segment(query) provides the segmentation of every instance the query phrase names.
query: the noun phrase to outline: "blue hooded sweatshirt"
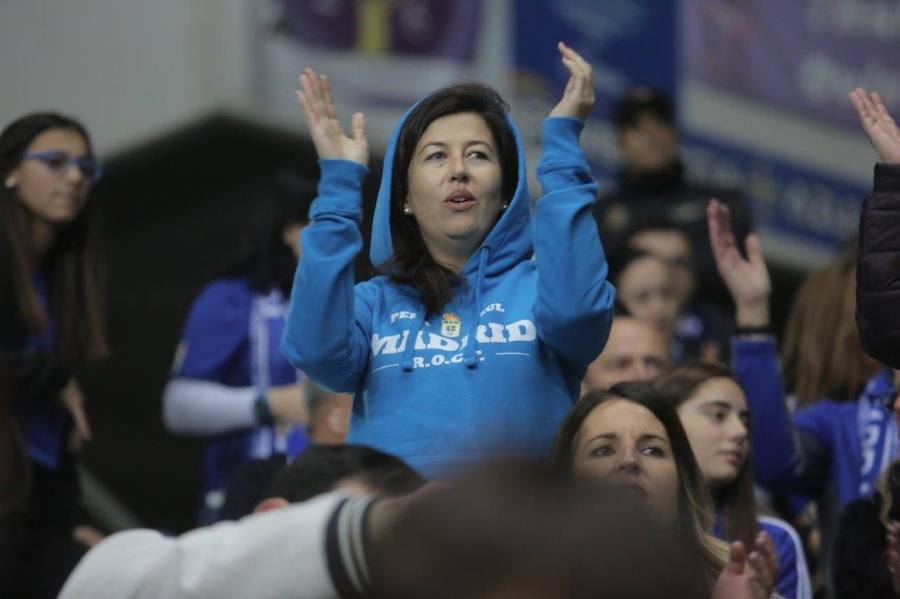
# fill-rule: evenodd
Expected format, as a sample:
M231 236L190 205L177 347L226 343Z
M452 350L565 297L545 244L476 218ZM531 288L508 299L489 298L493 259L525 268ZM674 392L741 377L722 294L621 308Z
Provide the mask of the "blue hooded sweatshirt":
M442 310L427 318L417 289L382 276L354 285L352 261L362 247L360 188L368 168L348 160L321 160L320 192L311 209L312 222L301 234L303 252L294 284L281 348L290 361L316 382L333 390L355 394L348 442L369 445L400 457L429 477L445 476L457 466L502 453L547 455L559 424L578 395L583 372L605 345L611 323L614 289L608 281L606 261L591 210L598 189L577 140L584 123L572 118L549 118L543 125L543 152L536 172L544 190L532 220L526 182L525 152L515 124L507 117L518 151L518 181L514 195L502 216L460 272L465 281ZM386 152L382 181L375 209L370 256L374 265L384 264L393 252L390 223L391 182L396 140L410 110L395 129Z

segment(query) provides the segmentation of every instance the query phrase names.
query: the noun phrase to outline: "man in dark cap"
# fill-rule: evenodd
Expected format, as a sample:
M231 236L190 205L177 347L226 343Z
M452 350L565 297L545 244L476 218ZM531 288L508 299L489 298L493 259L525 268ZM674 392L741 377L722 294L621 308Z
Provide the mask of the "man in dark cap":
M751 214L738 191L688 182L679 149L679 136L670 99L658 90L645 86L638 86L629 91L612 110L621 164L618 190L599 198L594 210L606 251L613 252L626 243L625 233L639 228L645 218L658 222L664 220L690 234L699 275L699 295L714 301L727 302L727 295L719 279L710 251L706 220L706 206L710 198L715 197L730 207L740 246L752 226Z

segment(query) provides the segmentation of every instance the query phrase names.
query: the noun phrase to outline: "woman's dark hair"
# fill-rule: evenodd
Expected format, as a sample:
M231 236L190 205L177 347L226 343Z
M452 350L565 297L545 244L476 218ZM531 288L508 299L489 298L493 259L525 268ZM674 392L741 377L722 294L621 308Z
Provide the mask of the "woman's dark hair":
M70 223L59 229L51 249L42 264L35 264L31 249L30 224L34 217L17 196L15 189L2 185L0 189L0 259L6 259L12 281L2 282L14 290L16 310L30 331L38 333L46 329L50 319L40 302L31 278L39 271L46 273L49 287L49 301L58 336L61 356L67 363L72 364L101 358L109 353L104 321L105 299L94 203L88 201L78 216ZM4 182L20 162L22 155L37 136L49 130L58 129L73 131L83 138L89 154L93 154L90 137L84 127L74 119L55 113L32 113L16 120L0 133L0 176Z
M623 400L630 401L644 407L653 414L666 430L678 474L677 529L694 544L703 556L709 576L714 580L723 566L722 557L711 543L708 534L712 526L712 514L708 490L690 446L686 433L674 408L663 400L648 382L625 382L614 385L608 390L595 390L584 395L573 407L564 419L557 435L553 452L553 460L557 468L566 472L572 472L583 423L588 416L599 406L610 401Z
M245 278L255 290L263 294L277 288L287 297L290 293L297 262L292 250L284 243L283 234L285 227L294 224L308 224L310 205L315 195L315 184L293 173L282 172L255 191L251 200L253 207L249 225L243 233L241 254L235 264L224 272L222 276Z
M664 260L648 252L630 247L625 247L611 254L609 258L609 280L615 284L625 271L634 263L647 258L658 261L665 264Z
M854 401L867 382L881 367L865 354L855 320L857 243L847 244L839 254L825 266L807 276L796 293L788 317L781 354L785 386L802 407L826 397L836 401Z
M734 481L725 487L715 499L716 504L722 507L725 538L730 542L741 541L745 547L752 547L758 529L751 460L748 454ZM714 379L728 379L740 387L731 370L723 364L699 361L692 361L676 367L663 374L653 382L653 386L663 400L668 403L677 411L678 407L693 396L702 385Z
M506 119L508 106L495 90L481 83L463 83L441 89L420 102L413 110L403 125L398 137L392 171L390 220L394 254L379 268L397 282L411 285L419 291L427 314L434 314L450 300L454 287L463 282L458 274L437 263L427 250L416 220L402 212L408 196L408 175L410 162L420 138L432 122L445 116L467 112L475 113L483 118L494 136L502 174L502 196L504 201L511 201L518 182L518 155L515 139Z

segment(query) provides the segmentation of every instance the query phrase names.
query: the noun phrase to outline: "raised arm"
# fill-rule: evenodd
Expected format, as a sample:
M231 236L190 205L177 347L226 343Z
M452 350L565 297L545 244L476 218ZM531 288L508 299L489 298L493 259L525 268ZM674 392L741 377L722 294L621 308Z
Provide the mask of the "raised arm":
M773 490L810 491L820 483L823 450L815 438L795 428L786 405L775 338L768 328L770 324L769 303L771 284L758 237L755 233L748 235L745 242L746 258L741 254L732 231L728 206L712 199L707 209L707 214L712 253L719 272L735 303L738 333L733 343L732 356L734 373L746 394L751 416L751 449L754 474L759 483Z
M536 325L541 338L569 364L581 371L599 354L606 342L611 323L615 289L607 280L607 263L591 211L598 189L577 139L594 104L594 84L591 66L572 49L559 43L561 59L570 74L562 99L553 109L543 126L541 159L537 167L537 176L543 188L543 195L537 204L534 228L534 240L538 279L538 293L535 309Z
M897 283L900 270L895 266L900 255L900 130L888 112L879 94L858 88L850 93L849 97L860 119L861 125L878 155L880 163L876 164L873 190L864 205L860 219L857 277L857 323L864 347L871 356L894 368L900 368L900 314L897 308L900 297L900 287Z
M367 304L362 294L354 291L353 260L364 245L359 227L362 219L361 187L368 170L368 147L363 113L355 113L352 119L352 138L345 135L337 118L331 95L331 87L327 78L308 68L300 77L301 90L296 93L303 110L309 133L318 154L321 173L318 196L310 211L311 223L303 231L301 237L303 252L294 281L281 348L288 359L315 381L332 390L354 393L364 373L368 358L369 336L366 323L370 321Z

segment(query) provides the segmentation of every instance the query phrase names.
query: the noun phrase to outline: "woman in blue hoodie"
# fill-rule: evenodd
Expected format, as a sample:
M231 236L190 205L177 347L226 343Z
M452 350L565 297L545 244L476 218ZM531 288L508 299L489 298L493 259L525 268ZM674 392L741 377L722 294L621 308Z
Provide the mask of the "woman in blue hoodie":
M360 187L367 172L368 152L363 114L354 114L351 138L344 135L335 115L328 79L308 68L302 75L299 96L320 161L319 195L311 210L311 223L302 234L303 255L294 283L282 348L290 360L317 382L333 390L355 393L348 441L373 446L403 458L429 477L444 475L456 465L504 452L544 455L549 450L556 428L578 393L583 371L604 346L611 320L614 289L606 280L606 261L590 209L598 190L577 139L595 100L591 66L564 44L558 45L562 61L571 74L564 93L543 126L543 153L536 172L544 191L531 220L523 145L503 101L492 89L480 84L458 84L438 91L413 106L397 126L388 147L374 217L370 257L384 274L354 286L352 260L362 247Z

